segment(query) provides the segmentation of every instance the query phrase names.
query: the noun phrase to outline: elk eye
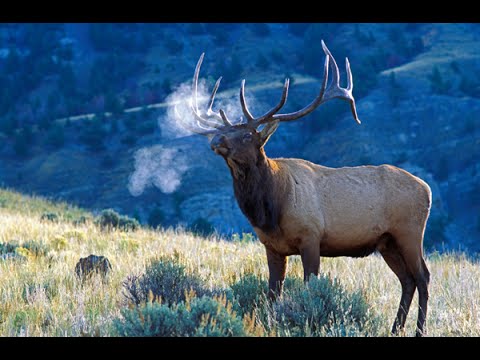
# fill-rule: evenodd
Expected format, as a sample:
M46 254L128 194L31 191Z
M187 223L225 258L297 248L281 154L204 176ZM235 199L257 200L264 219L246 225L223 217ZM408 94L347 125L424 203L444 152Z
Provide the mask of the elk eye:
M244 143L251 142L253 137L252 138L252 133L246 133L245 135L244 133L243 140Z

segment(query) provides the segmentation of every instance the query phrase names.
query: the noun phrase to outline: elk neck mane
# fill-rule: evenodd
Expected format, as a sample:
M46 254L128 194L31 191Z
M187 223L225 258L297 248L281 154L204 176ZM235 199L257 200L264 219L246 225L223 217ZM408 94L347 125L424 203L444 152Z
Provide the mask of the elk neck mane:
M238 203L241 210L253 226L258 228L267 233L275 232L279 230L278 226L281 213L281 194L275 174L278 167L274 160L269 159L262 148L255 163L240 163L227 160L227 164L232 174L234 191Z

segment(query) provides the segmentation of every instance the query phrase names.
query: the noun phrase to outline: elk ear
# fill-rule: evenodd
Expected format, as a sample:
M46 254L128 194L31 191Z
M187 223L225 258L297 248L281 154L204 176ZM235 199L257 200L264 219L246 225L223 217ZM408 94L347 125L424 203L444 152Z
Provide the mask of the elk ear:
M272 121L274 122L267 123L264 128L260 131L260 135L262 146L264 146L269 139L271 135L275 132L279 125L279 121Z

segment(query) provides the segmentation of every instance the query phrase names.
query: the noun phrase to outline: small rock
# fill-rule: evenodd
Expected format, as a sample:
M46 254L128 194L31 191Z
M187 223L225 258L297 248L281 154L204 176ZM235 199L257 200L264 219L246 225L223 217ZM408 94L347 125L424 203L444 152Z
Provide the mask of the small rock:
M101 275L104 280L112 268L108 258L102 256L92 255L84 258L80 258L76 265L75 270L76 275L83 281L90 277L95 273Z

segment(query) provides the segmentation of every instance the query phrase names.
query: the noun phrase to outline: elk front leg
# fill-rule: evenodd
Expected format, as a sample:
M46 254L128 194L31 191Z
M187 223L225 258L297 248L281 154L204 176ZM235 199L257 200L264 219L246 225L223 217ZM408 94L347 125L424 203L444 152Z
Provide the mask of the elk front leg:
M266 248L267 258L269 270L269 299L273 301L281 295L283 287L284 280L286 275L287 261L287 257L279 254L268 248Z
M304 271L304 282L306 283L309 279L312 274L318 277L320 265L320 249L318 244L310 246L301 249L300 253Z

